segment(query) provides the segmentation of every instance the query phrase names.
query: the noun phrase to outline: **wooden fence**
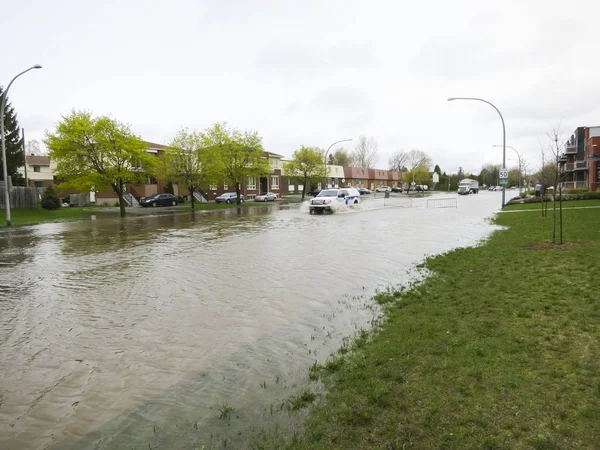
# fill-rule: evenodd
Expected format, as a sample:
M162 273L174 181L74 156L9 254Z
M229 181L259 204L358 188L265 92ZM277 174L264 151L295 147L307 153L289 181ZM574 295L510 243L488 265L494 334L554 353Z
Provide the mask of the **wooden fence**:
M38 190L33 187L13 187L10 191L10 202L11 208L32 208L37 206L40 202L40 196ZM5 209L5 196L4 187L0 186L0 209Z

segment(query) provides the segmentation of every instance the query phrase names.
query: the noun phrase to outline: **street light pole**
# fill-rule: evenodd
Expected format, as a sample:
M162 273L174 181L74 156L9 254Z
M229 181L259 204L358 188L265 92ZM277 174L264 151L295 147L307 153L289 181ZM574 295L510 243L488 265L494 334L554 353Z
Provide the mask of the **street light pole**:
M513 150L517 154L519 167L519 194L521 194L522 165L522 156L514 147L508 146L505 147ZM493 145L493 147L502 147L499 145Z
M448 174L448 181L447 192L449 192L450 183L451 179L452 171L456 169L458 169L462 166L459 166L452 169L451 170Z
M344 142L349 142L353 140L351 139L343 139L345 140L340 140L335 142L330 145L325 154L324 164L325 174L325 188L327 188L327 157L329 152L334 145Z
M503 169L506 165L506 136L505 123L502 115L498 108L490 102L486 100L479 98L450 97L447 101L462 100L467 100L480 101L486 103L494 108L499 115L501 119L503 131ZM504 184L502 191L502 209L505 205L505 192L506 188Z
M3 173L5 196L6 219L8 228L12 225L11 220L10 197L8 177L6 152L4 119L6 102L9 90L13 82L20 76L33 69L39 69L43 66L37 64L18 74L12 79L3 93L0 108L0 138L1 140Z

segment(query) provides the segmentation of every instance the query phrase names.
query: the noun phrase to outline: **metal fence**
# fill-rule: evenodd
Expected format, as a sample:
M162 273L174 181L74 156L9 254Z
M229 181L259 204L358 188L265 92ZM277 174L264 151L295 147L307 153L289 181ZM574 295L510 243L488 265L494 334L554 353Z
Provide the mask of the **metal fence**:
M10 191L10 202L11 208L31 208L37 206L40 201L40 196L38 190L32 187L13 187ZM0 209L5 209L5 196L4 187L0 187Z
M457 208L457 199L455 198L433 198L427 200L427 208Z

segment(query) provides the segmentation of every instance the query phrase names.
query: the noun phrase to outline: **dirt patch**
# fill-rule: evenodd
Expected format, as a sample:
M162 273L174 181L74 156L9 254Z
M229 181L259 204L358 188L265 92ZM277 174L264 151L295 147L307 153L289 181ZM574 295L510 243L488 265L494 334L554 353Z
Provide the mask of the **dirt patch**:
M564 250L576 247L581 244L569 242L561 244L557 243L554 244L550 242L539 242L520 247L529 250Z

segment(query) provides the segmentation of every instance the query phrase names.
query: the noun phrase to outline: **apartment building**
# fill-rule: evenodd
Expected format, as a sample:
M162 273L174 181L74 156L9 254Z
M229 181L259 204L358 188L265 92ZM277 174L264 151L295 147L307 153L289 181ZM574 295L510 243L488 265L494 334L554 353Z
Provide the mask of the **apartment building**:
M578 127L565 144L564 151L559 157L559 169L561 176L561 187L564 189L586 189L594 191L600 189L600 126L594 127Z

